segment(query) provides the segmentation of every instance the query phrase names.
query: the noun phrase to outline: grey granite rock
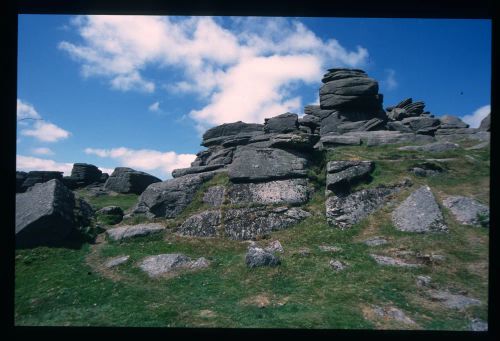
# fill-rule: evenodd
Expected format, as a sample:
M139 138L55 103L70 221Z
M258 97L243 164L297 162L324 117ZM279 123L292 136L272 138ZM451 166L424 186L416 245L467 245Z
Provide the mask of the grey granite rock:
M439 290L429 290L428 294L432 300L441 302L446 308L453 309L462 310L472 305L480 305L481 301L477 299L471 298L463 295L457 294L453 294L447 291Z
M27 192L16 194L15 236L16 246L21 247L29 247L41 245L49 245L63 241L76 228L74 211L75 205L75 197L73 193L63 185L61 181L56 179L51 180L43 183L38 183L31 187Z
M126 256L119 256L108 259L104 264L104 267L108 268L112 268L125 263L129 260L130 256L128 255L124 255Z
M238 208L226 210L223 217L225 233L228 238L235 240L244 240L253 239L257 237L267 235L273 231L284 229L290 227L311 215L307 211L294 207L290 208L286 207L250 207L248 208Z
M175 217L182 212L185 207L192 201L196 192L204 182L210 180L218 171L212 171L203 173L191 174L161 182L151 184L140 196L136 205L131 212L134 214L147 214L153 217L160 217L171 218Z
M341 261L332 259L333 260L330 260L329 264L332 269L337 272L341 271L346 269L347 265Z
M414 325L417 323L410 318L401 310L395 307L389 307L391 306L383 307L374 305L372 308L373 312L378 316L384 319L389 319L393 320L407 324Z
M407 126L415 132L421 134L433 134L439 127L440 123L439 119L428 117L424 117L421 116L417 117L410 117L404 118L401 122L402 124Z
M191 259L183 254L177 253L172 254L163 254L152 256L147 257L143 259L139 265L139 267L149 275L149 276L154 278L162 275L168 273L181 269L187 269L193 264Z
M419 275L421 276L417 276L416 282L417 286L422 287L429 287L431 283L432 280L430 276L429 276Z
M458 221L462 224L479 226L484 225L484 227L489 227L489 207L480 203L472 198L461 196L450 196L443 200L443 206L447 207L451 212L457 221Z
M269 244L264 250L268 252L274 253L275 252L283 253L284 251L283 247L279 241L280 240L275 240L270 243Z
M478 129L481 131L488 131L488 133L491 129L491 113L490 113L482 120Z
M248 133L261 132L263 128L262 124L245 123L241 121L231 123L226 123L212 128L206 131L203 135L203 140L207 140L220 137L224 137L229 136Z
M305 203L309 198L311 188L309 187L307 179L289 179L285 180L278 180L266 182L252 183L241 183L233 184L229 187L227 195L228 199L231 204L256 204L260 205L273 204L287 204L296 205Z
M172 177L175 178L190 174L193 174L206 172L215 170L221 168L225 166L224 164L212 164L210 165L200 166L196 166L187 168L175 169L172 172Z
M435 152L443 152L456 149L460 147L458 144L449 142L435 142L429 144L414 146L407 146L399 147L398 150L407 151L414 151Z
M74 163L71 173L71 177L78 183L79 187L82 187L89 184L96 182L101 182L102 171L98 169L95 165L83 163Z
M397 230L409 232L417 232L421 233L430 232L446 232L448 228L445 223L442 214L433 194L428 186L423 186L416 190L399 205L392 213L392 221Z
M228 174L231 181L236 182L248 182L265 181L292 178L303 177L307 176L307 170L308 160L301 154L279 149L267 148L257 149L246 147L238 147L234 155L233 161L228 167Z
M394 258L392 257L373 254L369 254L379 265L390 266L404 267L408 267L412 268L421 266L420 264L410 263L398 258Z
M114 215L123 216L124 214L124 213L121 207L117 206L106 206L97 211L96 213L104 215Z
M377 95L378 91L378 83L373 79L366 77L349 77L340 79L332 80L328 82L321 86L319 93L320 97L324 95L330 94L339 95L356 96Z
M146 223L148 224L125 225L105 230L110 239L117 241L133 237L144 236L160 232L166 229L162 224L154 223Z
M226 190L225 186L219 185L217 186L213 186L208 188L204 194L203 197L202 201L207 204L214 207L220 207L224 202L224 201Z
M280 134L298 131L299 128L298 115L296 114L288 112L271 118L266 118L265 121L264 127L263 129L265 133L282 133Z
M465 128L469 128L469 125L464 122L459 118L455 116L451 115L445 115L441 117L439 117L440 123L440 129L454 129Z
M117 167L106 181L104 186L105 190L113 191L119 193L124 193L122 194L130 193L141 194L151 183L161 182L161 180L147 173L135 170L130 168L124 167Z
M320 136L316 135L303 133L290 133L286 134L277 134L271 137L269 141L270 142L268 146L272 148L295 149L300 150L311 149L318 140Z
M217 231L221 228L221 212L218 210L208 210L192 215L183 222L176 232L181 235L197 236L202 237L213 237L217 235Z
M488 322L486 322L480 319L476 318L474 320L473 318L470 324L470 330L475 331L488 331Z
M272 253L264 250L264 249L256 247L250 247L246 255L245 260L247 267L252 268L263 266L267 266L274 267L281 264L280 259Z
M55 179L62 181L63 179L63 172L53 171L30 171L27 175L21 186L21 192L24 192L34 185L38 183L44 183L50 180Z
M387 244L387 240L384 238L380 237L376 236L378 237L373 237L364 241L365 244L369 246L377 246Z
M346 191L351 185L360 180L368 178L370 174L374 169L375 166L373 161L330 161L327 165L327 176L326 183L327 189L335 191Z

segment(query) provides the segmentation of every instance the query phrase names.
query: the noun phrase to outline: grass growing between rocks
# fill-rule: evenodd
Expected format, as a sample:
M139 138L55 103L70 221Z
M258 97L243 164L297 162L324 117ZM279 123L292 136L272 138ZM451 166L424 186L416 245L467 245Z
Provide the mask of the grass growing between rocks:
M395 147L362 147L342 147L326 155L326 160L354 157L378 160L372 182L359 184L360 188L392 183L408 176L415 185L396 194L394 201L345 232L328 226L324 212L324 161L311 171L310 177L317 190L305 208L313 215L291 228L274 233L256 242L265 247L271 240L279 240L285 251L280 256L282 264L274 268L247 268L244 261L248 243L216 238L179 237L168 229L164 233L117 242L108 241L74 250L42 247L16 251L15 325L124 326L264 328L405 329L467 330L472 317L487 320L488 229L459 225L444 207L442 211L450 232L443 234L415 234L398 231L392 225L390 217L395 204L403 200L420 185L428 184L440 202L445 196L456 194L470 196L488 204L489 174L489 149L471 151L453 150L455 160L446 161L447 174L422 179L405 171L415 162L413 158L452 158L451 152L441 155L398 151L398 163L390 160ZM211 267L194 272L180 273L177 277L152 279L137 267L145 256L181 252L192 258L206 257ZM436 287L480 299L483 304L460 311L446 308L429 298L425 289L416 285L417 275L429 275ZM398 251L443 255L446 260L411 268L380 266L370 257L370 253L395 257ZM221 173L205 184L179 219L166 222L169 228L191 214L207 208L202 200L204 190L211 186L228 183L227 176ZM371 305L390 306L401 309L415 324L390 321L367 313ZM128 262L112 269L103 270L98 266L110 257L130 255ZM370 247L362 242L372 236L381 236L388 240L387 244ZM333 271L328 264L332 258L348 264L348 268L340 272ZM101 197L90 204L104 206L118 203ZM320 245L338 246L343 250L337 252L326 252L319 249ZM415 256L410 254L407 261L416 261ZM466 155L472 156L476 161L471 161Z
M100 209L107 206L118 206L122 208L122 210L126 211L137 203L138 195L133 193L129 194L122 194L114 193L113 195L91 196L85 189L75 190L76 195L84 199L96 210Z

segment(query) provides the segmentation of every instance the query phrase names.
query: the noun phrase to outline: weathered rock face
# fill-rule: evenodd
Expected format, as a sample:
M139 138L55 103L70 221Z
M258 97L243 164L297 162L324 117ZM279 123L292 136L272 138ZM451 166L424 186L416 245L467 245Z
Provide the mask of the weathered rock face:
M220 230L221 220L221 214L220 210L212 210L208 211L205 211L191 216L177 229L177 233L183 235L195 236L204 237L213 237L217 236L217 231Z
M207 130L203 136L202 145L207 147L211 146L220 145L227 147L242 144L246 144L250 137L264 133L262 124L250 124L239 121L238 122L225 124Z
M488 206L486 206L471 198L466 197L462 196L451 196L443 200L443 205L449 209L452 213L457 221L458 221L462 224L480 226L489 227L489 210Z
M335 191L343 192L347 191L352 184L364 178L367 178L374 169L374 163L371 161L332 161L327 164L327 180L326 178L327 189Z
M328 197L325 203L327 220L330 225L344 230L359 222L384 204L389 199L391 195L399 191L403 188L411 184L408 182L404 182L391 186L380 186L376 188L366 189L351 193L338 196L334 195Z
M306 179L288 179L286 180L280 180L257 183L242 183L232 184L228 190L228 199L231 204L258 204L262 205L271 204L286 204L295 205L304 204L309 198L311 190Z
M396 229L403 231L424 233L425 232L445 232L449 229L445 224L442 214L432 192L428 186L422 186L414 192L395 209L392 215L392 221Z
M21 192L25 192L29 188L38 183L43 183L53 179L58 179L56 180L62 181L63 177L63 172L53 171L29 171L24 181L21 186Z
M491 114L490 112L481 122L479 128L480 131L487 131L489 132L491 128Z
M26 180L28 173L20 171L16 171L16 193L19 193L23 191L22 189L22 185L25 180Z
M234 240L246 240L269 234L270 232L283 229L295 224L311 214L299 208L294 207L290 208L286 207L269 208L263 207L251 207L247 208L230 209L225 212L224 219L224 227L226 236Z
M203 173L204 172L215 170L221 168L225 166L224 164L211 164L213 165L199 166L193 166L188 168L176 169L172 171L172 177L176 178L182 176L189 174Z
M294 132L299 130L298 115L296 114L287 112L283 114L270 118L265 119L264 130L265 133L280 133L282 134L287 133Z
M250 182L265 181L291 178L304 177L307 175L307 168L308 161L303 155L279 149L265 148L258 149L246 147L238 147L234 155L233 161L228 167L228 174L231 181L236 182Z
M115 228L107 229L106 232L110 239L117 241L133 237L144 236L163 231L165 228L162 224L151 223L149 224L127 225L120 226Z
M161 182L157 182L149 185L139 198L137 205L131 210L135 214L146 214L153 217L159 217L172 218L178 215L192 200L196 192L202 184L212 178L217 173L214 171L195 174L191 174Z
M150 184L154 183L161 182L161 180L151 175L144 172L134 170L130 168L124 167L117 167L106 181L104 188L108 190L124 194L129 193L141 194Z
M144 258L138 266L151 277L154 278L170 273L174 273L180 270L208 268L209 264L208 261L202 257L195 261L183 254L177 253L172 254L161 254Z
M224 201L226 190L224 186L213 186L209 188L208 188L203 197L203 202L211 206L218 207L220 207L224 202Z
M90 164L82 163L75 163L72 168L71 177L76 181L82 183L82 185L87 185L92 183L101 181L102 172L95 166Z
M63 241L71 233L75 226L75 218L74 214L75 202L75 198L73 193L63 185L61 181L54 179L47 182L34 185L30 190L25 193L16 194L16 245L20 247L30 247L40 245L48 245Z

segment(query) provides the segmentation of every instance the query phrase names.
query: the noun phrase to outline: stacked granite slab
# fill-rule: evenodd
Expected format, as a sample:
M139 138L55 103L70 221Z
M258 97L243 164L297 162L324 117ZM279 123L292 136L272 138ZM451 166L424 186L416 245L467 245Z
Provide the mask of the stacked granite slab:
M105 179L107 178L107 174L98 169L95 165L84 163L74 163L72 170L71 175L63 178L63 182L68 188L73 189L81 188L93 184L104 183Z

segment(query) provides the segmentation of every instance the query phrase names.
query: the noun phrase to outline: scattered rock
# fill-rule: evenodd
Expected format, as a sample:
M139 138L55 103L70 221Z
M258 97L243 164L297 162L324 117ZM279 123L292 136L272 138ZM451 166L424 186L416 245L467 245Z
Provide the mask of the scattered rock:
M151 175L144 172L137 171L130 168L124 167L117 167L106 181L104 188L115 192L124 194L129 193L141 194L149 185L157 182L161 182L161 180Z
M63 185L60 180L54 179L43 183L37 183L26 192L16 194L16 216L15 220L16 246L21 247L29 247L41 245L49 245L63 241L76 228L74 211L75 205L75 197L73 193Z
M219 207L223 204L224 200L225 192L226 191L224 186L213 186L208 188L203 197L203 202L211 206L215 207Z
M409 151L414 151L435 152L442 152L452 150L459 148L459 145L455 143L447 142L434 142L436 143L425 144L427 145L413 146L407 146L399 147L398 150Z
M296 252L296 254L297 254L301 256L309 256L311 254L311 250L307 247L303 247L299 248Z
M443 205L449 209L457 221L458 221L462 224L489 227L489 207L484 205L473 199L468 197L460 196L450 196L443 200Z
M330 260L329 264L332 269L337 272L344 270L347 267L345 263L341 262L342 261L331 259L333 260Z
M150 235L151 234L161 232L166 228L162 225L157 223L150 223L146 224L130 225L125 225L105 230L110 239L117 241L133 237Z
M392 221L397 230L411 232L418 232L422 233L427 232L446 232L449 228L444 224L444 219L437 203L429 187L427 186L423 186L415 191L394 210L392 216Z
M97 211L96 213L104 215L112 215L123 216L124 214L124 213L121 207L117 206L106 206Z
M321 251L326 252L341 252L344 250L340 247L327 245L322 245L318 246Z
M181 235L186 235L202 237L212 237L216 236L221 224L221 212L218 210L208 210L193 215L186 219L182 225L177 229L177 233Z
M411 183L407 182L402 182L402 183L390 186L381 186L374 188L361 190L350 194L334 195L327 198L325 203L327 220L330 225L342 229L346 229L357 223L380 207L389 199L392 194L396 193Z
M421 264L408 263L400 259L386 256L371 254L369 255L380 265L392 266L405 267L419 267L420 265Z
M433 162L423 162L414 165L408 169L408 171L420 177L426 177L438 175L446 171L447 170L437 163Z
M480 319L476 318L472 320L470 324L470 330L475 331L488 331L488 323Z
M191 259L183 254L177 253L172 254L161 254L159 255L146 257L138 266L144 271L151 277L157 277L166 273L171 272L175 270L181 269L185 269L190 267L192 263Z
M106 268L110 268L115 267L124 263L127 262L130 257L131 256L126 255L124 256L118 256L107 260L104 264L104 265Z
M253 203L261 205L270 204L286 204L295 205L302 204L308 201L311 190L310 190L307 179L289 179L285 180L279 180L266 182L252 183L239 183L231 185L228 190L228 199L231 204L246 204Z
M272 253L265 250L261 248L255 247L251 247L248 251L245 258L246 264L249 268L264 266L269 266L273 267L281 264L280 259L272 254Z
M419 275L421 276L417 276L416 282L417 286L422 287L429 287L431 283L431 277L429 276Z
M432 300L441 302L445 306L448 308L461 310L466 308L472 305L480 305L481 303L479 300L462 295L458 294L452 294L447 291L437 290L429 290L428 293Z
M365 244L369 246L374 246L383 245L387 243L387 240L381 237L375 237L368 239L364 241Z
M372 308L374 313L381 318L394 320L402 323L415 325L417 323L410 318L401 310L397 308L393 307L382 307L374 305Z
M201 257L196 260L197 261L191 262L190 266L190 269L201 269L209 267L210 263L206 258L202 257Z
M284 250L281 244L278 240L274 240L276 241L271 242L264 250L268 252L274 253L275 252L283 253L284 251Z
M258 236L268 235L270 232L287 228L297 223L311 214L299 208L278 207L274 208L270 207L250 207L248 208L238 208L225 210L224 218L224 228L226 236L234 240L239 240L252 239Z

